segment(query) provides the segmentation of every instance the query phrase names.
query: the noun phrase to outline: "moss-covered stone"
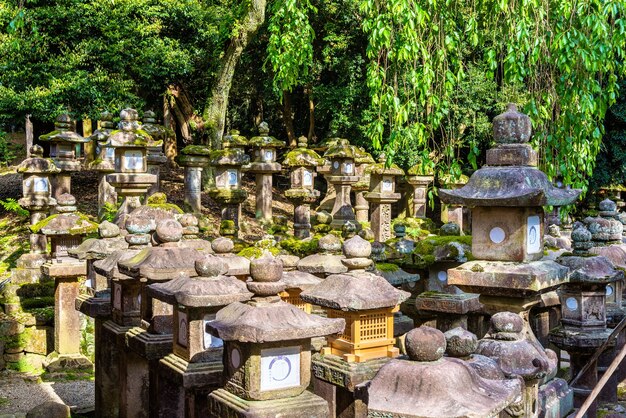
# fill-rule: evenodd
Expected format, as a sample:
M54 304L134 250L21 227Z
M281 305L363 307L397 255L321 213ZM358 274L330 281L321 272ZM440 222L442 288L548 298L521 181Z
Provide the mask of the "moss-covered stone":
M392 263L386 263L380 262L382 263L376 263L375 265L376 269L382 272L395 272L399 270L401 268L397 265Z
M167 196L165 193L161 192L157 192L148 197L147 202L149 204L163 204L167 203Z
M272 255L276 256L280 254L280 249L275 247L267 248L261 248L254 246L248 247L239 252L237 255L248 258L249 259L253 259L260 258L265 250L269 251Z
M211 198L216 201L222 204L234 204L241 203L247 198L248 194L246 190L240 189L235 189L213 188L208 193Z
M63 214L54 214L29 227L33 233L43 233L47 235L84 235L98 231L98 224L94 222L87 216L79 212L73 212L75 213ZM73 223L66 223L61 229L55 225L59 221L58 217L63 217L68 220L73 220Z
M437 261L449 260L464 261L468 261L473 259L470 249L471 247L471 236L432 236L416 242L413 252L409 256L405 258L405 263L417 268L427 268ZM463 251L462 255L459 251Z
M21 300L21 304L23 309L27 310L35 308L41 308L50 306L54 306L54 296L40 296L42 297L37 297Z
M150 204L150 202L147 206L158 209L161 209L170 212L174 212L179 214L183 214L184 212L180 207L174 204L170 203L154 204Z
M305 148L296 148L286 154L285 158L283 161L283 165L291 168L302 167L315 167L324 163L324 159L319 156L319 154L313 150Z
M280 241L279 246L286 251L301 258L302 258L315 253L318 251L318 242L322 235L317 235L309 239L301 240L293 237Z

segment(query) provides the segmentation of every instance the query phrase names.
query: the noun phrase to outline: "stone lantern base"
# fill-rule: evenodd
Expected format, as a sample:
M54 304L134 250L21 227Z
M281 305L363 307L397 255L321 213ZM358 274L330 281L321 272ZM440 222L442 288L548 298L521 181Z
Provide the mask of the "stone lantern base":
M329 416L329 405L327 401L322 398L305 390L301 395L294 397L263 401L247 401L221 388L212 392L208 397L209 401L207 416L211 416L225 418L240 418L244 417L265 418L271 418L282 416L293 418L325 418Z

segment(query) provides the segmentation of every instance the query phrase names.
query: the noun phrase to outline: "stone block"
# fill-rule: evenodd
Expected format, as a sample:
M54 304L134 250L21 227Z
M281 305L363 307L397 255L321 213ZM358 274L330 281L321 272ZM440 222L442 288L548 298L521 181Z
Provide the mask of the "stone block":
M25 331L25 326L15 319L13 318L5 317L2 319L0 319L0 337L14 336L15 335L20 334Z
M314 377L350 391L354 391L355 386L373 378L381 367L389 361L388 357L369 360L361 363L348 363L339 356L329 355L314 354L312 358L311 372Z
M23 359L25 355L23 352L21 352L17 353L9 354L5 353L3 357L6 362L8 363L13 362L17 362Z
M47 401L33 408L26 414L26 418L70 418L71 416L70 409L67 405L60 403L52 401Z
M50 327L33 327L28 329L29 334L24 347L24 352L44 355L46 355L53 351L54 335L54 330Z
M25 360L32 368L37 369L43 369L45 361L46 361L46 356L32 353L26 353L24 358Z
M538 159L537 152L533 150L531 146L527 144L503 144L487 150L486 157L486 164L492 166L537 166Z

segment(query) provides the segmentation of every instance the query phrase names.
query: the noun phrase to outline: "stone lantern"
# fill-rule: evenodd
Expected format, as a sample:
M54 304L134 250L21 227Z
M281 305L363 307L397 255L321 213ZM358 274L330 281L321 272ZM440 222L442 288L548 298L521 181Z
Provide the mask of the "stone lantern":
M462 291L479 294L486 313L513 311L522 315L525 331L522 335L534 344L540 345L530 327L528 316L532 307L540 305L542 296L555 289L566 281L568 269L551 260L543 260L544 211L543 206L560 206L573 203L581 191L555 188L544 173L537 169L537 153L527 144L531 135L530 119L516 110L512 104L506 113L494 118L494 135L497 146L487 151L487 165L476 171L465 186L459 189L449 190L440 189L439 194L443 203L463 205L472 208L472 253L475 260L448 270L448 284L458 286Z
M315 275L318 277L323 278L333 274L344 273L348 271L347 267L340 261L344 258L341 254L341 241L336 235L328 234L318 240L318 252L305 257L298 261L297 266L298 270Z
M67 114L63 114L58 116L55 122L55 130L46 134L40 136L39 139L50 144L50 157L60 171L56 176L53 191L53 195L56 199L63 194L67 194L71 193L71 173L81 170L81 164L76 153L77 146L91 141L75 133L75 124Z
M234 243L231 238L219 237L212 241L211 244L212 249L217 256L221 258L228 268L226 275L236 277L240 280L247 281L250 274L250 260L245 257L237 255L233 253L234 247Z
M79 314L75 309L75 301L79 294L80 283L79 278L87 274L85 261L79 261L69 256L68 251L80 245L85 235L96 232L98 228L98 224L89 220L86 216L76 212L76 199L67 193L58 197L58 215L52 215L30 228L36 233L42 232L50 241L52 258L41 267L45 276L55 280L55 351L47 357L47 368L53 372L65 368L75 368L90 367L92 363L80 353L80 319Z
M149 110L144 112L142 121L141 130L145 131L152 137L154 142L148 145L147 150L147 172L156 176L156 183L153 184L148 191L146 196L150 196L155 193L160 191L160 168L168 161L163 151L163 145L168 136L168 130L164 126L157 124L156 115L153 111Z
M195 261L204 257L206 253L180 245L183 229L175 219L167 219L158 223L152 239L154 243L152 247L144 248L133 258L118 262L118 270L129 278L118 284L134 290L133 302L141 306L141 325L130 328L126 334L127 349L123 355L127 370L133 370L126 377L127 388L123 394L122 403L125 407L127 416L139 416L142 412L149 411L153 414L158 407L158 389L155 383L160 360L170 353L172 346L173 318L172 305L153 299L147 291L147 286L154 283L161 283L182 277L196 277ZM115 297L118 283L113 283L114 313L115 315Z
M211 149L203 145L189 145L180 150L177 161L181 166L185 167L184 182L184 187L185 193L184 198L184 202L193 213L201 213L202 209L201 197L202 187L202 174L203 168L209 166Z
M491 379L483 377L467 362L454 358L443 356L446 346L446 339L441 331L428 327L419 327L406 334L405 344L409 359L394 359L380 369L367 388L368 416L381 416L415 418L428 417L489 417L504 416L506 408L516 403L522 392L521 384L517 378L501 379Z
M347 139L337 139L336 144L329 147L324 156L330 163L330 171L327 180L335 188L336 196L333 208L331 214L333 218L331 225L334 229L341 230L345 221L355 221L356 219L350 198L350 193L352 185L358 182L359 178L356 173L355 163L355 159L357 152L357 148L351 145Z
M287 153L282 165L291 169L291 188L285 191L285 197L291 201L294 205L294 234L296 238L302 239L310 236L311 223L310 222L310 204L315 202L321 193L314 188L315 178L317 174L315 169L323 161L316 152L307 148L307 137L301 136L298 143L298 148L294 149Z
M311 338L340 333L346 324L343 319L330 319L308 314L275 296L286 287L280 280L282 273L282 263L267 254L251 262L252 281L245 283L254 296L247 304L236 302L217 312L215 320L207 323L207 331L224 341L224 387L213 391L209 396L208 415L221 417L234 416L266 417L277 416L327 417L329 412L327 401L305 390L310 384L311 362Z
M254 159L250 165L249 171L256 175L256 218L266 221L271 221L272 217L272 174L277 173L281 171L281 165L276 162L277 156L277 149L285 147L285 142L277 140L276 138L269 136L269 130L267 122L262 122L259 126L259 136L254 137L249 140L249 145L254 149Z
M374 164L375 162L371 155L364 150L363 148L357 147L355 156L356 174L359 178L358 182L352 186L352 190L355 194L355 204L354 208L356 221L361 224L369 222L369 204L364 195L369 191L370 183L370 174L368 169L370 165Z
M403 176L404 172L395 164L387 167L385 153L380 155L378 163L370 166L367 170L370 175L370 184L369 191L364 198L374 205L371 217L371 228L374 233L375 241L384 242L392 238L391 229L391 204L399 200L400 194L395 192L396 186L396 180L399 176Z
M395 347L394 328L394 313L399 310L399 304L408 298L409 294L390 285L384 278L365 271L373 262L369 257L371 253L371 243L356 235L344 243L343 250L346 258L341 260L349 270L347 273L330 275L318 285L301 293L300 298L309 303L320 306L325 309L328 318L343 318L347 323L342 335L327 337L328 343L313 359L313 370L315 377L315 393L322 395L330 402L332 410L341 410L342 406L347 410L353 411L355 416L359 416L359 408L363 407L354 397L355 386L372 378L378 369L390 359L399 355L399 350Z
M561 302L561 327L555 329L550 332L550 341L570 354L571 372L572 376L577 376L579 371L587 364L594 353L608 338L612 330L607 328L606 307L607 286L623 279L624 275L623 271L617 270L608 259L602 256L591 256L581 243L590 243L592 235L584 226L580 225L572 231L572 237L574 248L574 255L561 257L556 261L570 269L570 281L559 289L559 294ZM574 407L580 407L596 385L598 380L597 362L579 379L577 385L572 388L574 392ZM594 416L597 409L597 402L593 403L589 411L590 415ZM617 386L613 389L617 394Z
M100 218L104 213L104 204L117 205L117 194L114 189L107 181L106 175L115 172L115 149L110 145L109 138L110 134L115 130L115 125L113 121L113 115L106 111L101 113L100 120L100 128L93 133L90 139L96 143L96 149L99 157L89 165L90 169L97 171L99 174L98 199L98 214Z
M214 167L215 173L215 186L209 190L209 196L222 207L221 217L223 221L233 221L236 237L239 229L240 209L240 205L247 198L248 194L242 187L242 167L249 163L249 156L244 153L242 149L238 146L231 148L231 142L229 142L229 137L224 137L221 150L212 151L210 155L210 164ZM271 193L271 173L270 175L270 195Z
M147 147L156 145L148 134L144 131L139 130L137 110L132 109L125 109L120 112L120 130L111 133L109 139L110 144L115 150L115 173L107 175L107 180L116 190L123 200L118 212L118 218L129 213L141 205L140 199L157 180L155 175L147 173Z
M442 200L441 213L441 223L456 223L460 228L463 233L469 229L465 221L465 210L462 204L457 203L447 203ZM462 175L457 179L453 179L451 175L448 174L441 177L439 182L441 183L443 189L458 190L468 183L468 178L466 175Z
M306 290L314 287L320 283L321 279L314 275L306 272L297 270L297 264L299 260L298 256L286 255L281 255L277 257L283 264L283 270L282 281L286 284L286 288L279 295L283 301L290 303L307 313L312 313L312 305L304 301L300 298L300 293Z
M323 164L318 166L316 170L318 174L320 174L326 185L326 191L320 202L320 205L314 210L318 213L322 211L330 213L332 210L336 196L336 191L335 189L328 180L331 170L331 162L325 158L323 160ZM326 152L330 146L335 145L338 139L339 138L329 138L318 144L311 144L310 148L317 152L318 154L322 154Z
M406 178L407 183L413 187L413 196L412 209L410 212L410 216L417 218L426 218L427 198L427 194L428 186L434 181L434 173L431 168L423 166L422 162L419 163L410 168L407 173Z
M55 206L57 202L52 196L51 177L59 171L51 159L43 159L43 150L41 146L35 144L30 150L31 157L24 160L17 168L17 172L22 174L22 189L23 197L18 201L19 205L30 211L30 226L35 225L45 219L50 209ZM34 282L41 278L41 265L46 261L47 241L44 235L32 232L30 236L30 252L21 256L17 261L16 268L13 272L12 277L15 284L21 283Z
M174 327L172 353L167 355L159 364L159 416L180 416L185 410L184 417L197 417L206 416L207 396L210 392L219 387L222 375L223 342L205 331L206 325L214 320L218 311L230 303L248 301L252 295L243 282L233 277L223 275L228 268L219 257L209 255L195 262L198 278L181 277L168 282L153 284L148 287L148 292L152 297L174 306L173 317Z

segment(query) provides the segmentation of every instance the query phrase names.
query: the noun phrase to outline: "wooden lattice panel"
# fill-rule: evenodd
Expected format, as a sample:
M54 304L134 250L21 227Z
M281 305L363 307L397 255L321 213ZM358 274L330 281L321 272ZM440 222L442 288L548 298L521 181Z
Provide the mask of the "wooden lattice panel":
M311 313L311 304L304 301L299 296L301 292L297 290L297 291L293 292L289 290L280 293L281 300L290 304L307 313Z
M375 313L360 316L360 341L363 342L383 339L387 339L387 320L388 314L384 312L379 313Z
M340 334L339 338L348 342L353 342L352 329L353 328L354 316L348 312L341 311L329 309L327 313L327 318L343 318L346 323L343 334Z

